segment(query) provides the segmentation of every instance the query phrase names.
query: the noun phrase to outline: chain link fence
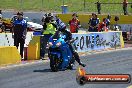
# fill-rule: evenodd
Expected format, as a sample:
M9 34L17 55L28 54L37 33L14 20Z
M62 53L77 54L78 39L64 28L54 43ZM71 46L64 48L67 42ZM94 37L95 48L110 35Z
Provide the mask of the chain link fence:
M94 4L98 1L96 0L0 0L1 3L0 8L8 9L25 10L41 11L52 12L61 12L62 8L61 10L61 5L68 5L68 12L78 12L87 13L96 12L97 14L97 4ZM104 14L109 14L107 13L114 14L123 14L123 8L122 1L124 0L100 0L101 3L108 3L106 4L101 4L101 13ZM128 0L129 3L127 9L128 9L128 13L131 14L132 14L132 0ZM114 4L109 4L109 3L113 3Z

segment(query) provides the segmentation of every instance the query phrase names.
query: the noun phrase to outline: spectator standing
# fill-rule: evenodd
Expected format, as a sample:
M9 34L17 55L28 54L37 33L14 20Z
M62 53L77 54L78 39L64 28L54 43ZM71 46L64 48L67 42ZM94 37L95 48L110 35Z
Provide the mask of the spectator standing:
M103 18L103 22L100 23L98 27L98 32L107 31L108 31L108 29L106 25L106 18Z
M48 15L46 14L48 13L44 14L41 20L43 26L43 28L45 23L45 19Z
M0 33L3 31L2 26L3 22L2 21L2 17L0 13Z
M127 0L124 0L123 3L123 7L124 15L128 15L127 7L128 3Z
M13 23L13 31L12 35L14 33L13 37L14 35L13 39L14 37L14 46L18 47L17 48L17 50L20 42L20 54L23 61L24 57L23 59L23 53L25 41L27 32L27 22L24 18L23 20L23 12L18 12L17 14L17 18Z
M98 32L98 25L100 21L98 17L97 19L97 15L94 13L92 13L92 18L90 18L88 25L89 23L89 27L88 31L91 32Z
M2 10L0 10L0 23L2 23Z
M0 16L2 19L2 10L0 10Z
M100 10L101 12L101 4L99 0L98 0L96 4L97 4L98 15L99 14L101 14Z
M117 16L115 16L114 21L115 19L114 31L118 31L119 29L118 20L119 22L119 17Z
M106 26L109 30L110 26L110 21L111 17L108 13L108 15L106 19Z
M72 17L73 17L69 22L70 29L71 33L78 33L78 30L80 26L80 21L76 18L78 17L76 13L73 13Z
M41 46L40 55L42 60L43 60L45 55L47 43L50 37L55 33L56 29L52 24L51 22L51 18L52 17L48 16L45 18L45 22L43 26L43 30L42 35L43 35L41 39Z

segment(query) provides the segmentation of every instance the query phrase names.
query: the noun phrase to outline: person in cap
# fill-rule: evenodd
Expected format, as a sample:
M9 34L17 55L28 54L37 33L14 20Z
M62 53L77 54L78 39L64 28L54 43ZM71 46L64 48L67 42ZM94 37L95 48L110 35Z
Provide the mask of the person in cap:
M100 21L98 17L97 19L97 15L94 13L92 13L92 18L90 18L88 25L89 23L89 27L88 31L91 32L98 32L98 25Z
M43 27L44 27L45 22L45 18L49 15L47 14L48 13L44 14L41 20Z
M18 19L14 20L13 25L13 30L12 34L14 37L13 36L14 40L14 46L18 47L17 48L17 50L20 42L20 54L23 61L24 57L23 59L23 53L25 41L27 32L27 22L24 18L23 20L23 12L18 12L17 14L17 18Z
M72 17L73 17L69 22L70 29L71 33L78 33L78 30L81 25L80 26L80 21L76 18L79 16L75 13L73 13Z
M41 37L41 46L40 55L42 60L43 60L46 52L46 47L49 39L56 31L56 29L51 22L51 20L50 16L48 16L45 18L45 22L43 26L43 30L42 35L45 35Z

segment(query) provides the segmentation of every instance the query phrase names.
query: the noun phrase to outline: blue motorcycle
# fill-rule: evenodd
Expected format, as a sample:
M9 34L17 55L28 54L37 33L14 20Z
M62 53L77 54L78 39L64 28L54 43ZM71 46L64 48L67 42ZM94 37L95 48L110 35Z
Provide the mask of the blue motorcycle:
M55 38L53 37L54 35L50 37L48 45L49 45L49 50L48 54L50 55L48 55L50 59L50 67L53 72L55 72L59 70L73 69L74 61L75 63L74 59L75 60L69 47L68 42L65 42L64 38L65 40L66 36L64 35L60 34L58 38Z

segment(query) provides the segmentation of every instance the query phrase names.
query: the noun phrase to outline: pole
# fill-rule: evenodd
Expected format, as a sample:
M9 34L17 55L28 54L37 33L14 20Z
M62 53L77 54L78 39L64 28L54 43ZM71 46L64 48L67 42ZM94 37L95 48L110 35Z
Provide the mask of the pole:
M62 10L62 14L64 14L64 0L63 1L62 5L63 3Z
M63 7L64 5L64 0L63 1Z
M20 7L22 11L23 5L22 7L23 3L22 5L23 1L21 0L20 1Z
M42 1L42 11L43 9L43 0Z
M84 0L84 10L85 12L85 8L86 4L85 5L86 1Z

